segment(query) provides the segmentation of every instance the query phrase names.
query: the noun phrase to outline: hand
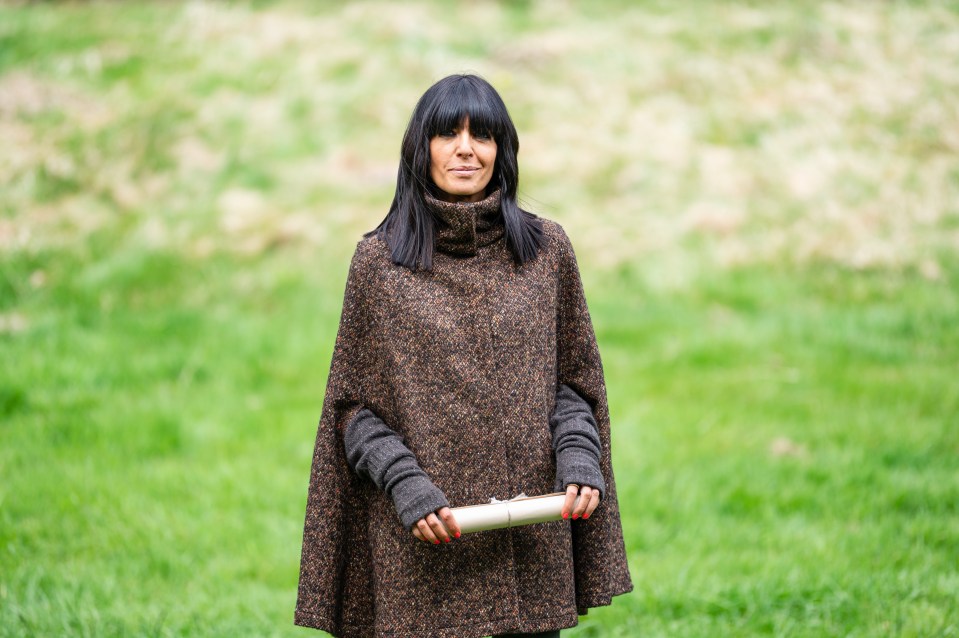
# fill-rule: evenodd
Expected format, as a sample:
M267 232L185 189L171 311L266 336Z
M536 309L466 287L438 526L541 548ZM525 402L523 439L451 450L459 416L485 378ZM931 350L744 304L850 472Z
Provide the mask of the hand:
M571 514L573 519L582 518L587 519L599 505L600 501L600 491L593 487L587 485L579 486L575 484L569 484L566 489L566 497L563 506L562 513L564 520ZM580 501L575 510L571 509L576 498L577 494L581 495Z
M439 518L436 513L431 513L417 521L412 528L411 533L419 540L436 544L441 541L450 543L451 537L458 538L462 532L449 507L443 507L438 510Z

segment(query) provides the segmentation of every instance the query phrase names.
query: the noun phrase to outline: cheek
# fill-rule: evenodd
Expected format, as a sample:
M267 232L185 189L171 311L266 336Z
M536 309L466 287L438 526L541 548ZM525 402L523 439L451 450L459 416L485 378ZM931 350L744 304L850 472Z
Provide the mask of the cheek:
M435 180L436 177L444 174L443 167L443 162L440 154L435 151L431 150L431 172Z
M446 158L442 144L433 142L429 147L431 163L432 167L441 167L443 164Z

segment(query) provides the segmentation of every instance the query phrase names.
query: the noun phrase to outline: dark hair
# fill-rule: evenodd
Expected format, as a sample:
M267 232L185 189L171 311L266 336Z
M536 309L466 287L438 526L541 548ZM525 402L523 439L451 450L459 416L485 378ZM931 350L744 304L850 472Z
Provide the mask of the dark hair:
M491 135L497 144L494 170L486 192L501 189L501 208L507 244L517 263L524 264L535 257L544 242L541 220L517 205L518 172L517 154L519 149L517 132L504 103L494 88L483 78L468 73L444 77L428 89L417 103L403 138L395 194L388 214L376 228L365 233L364 237L376 234L390 244L393 262L415 271L418 261L423 269L431 270L437 222L427 207L423 193L425 189L435 195L438 190L431 178L430 141L436 134L459 127L468 117L470 129Z

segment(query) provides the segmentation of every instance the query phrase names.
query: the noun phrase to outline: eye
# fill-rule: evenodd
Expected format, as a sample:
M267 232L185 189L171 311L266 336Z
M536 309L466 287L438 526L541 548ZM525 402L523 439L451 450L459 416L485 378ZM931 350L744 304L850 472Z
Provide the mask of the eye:
M457 136L456 135L456 131L452 129L445 129L447 130L440 131L438 134L439 137L448 138Z
M487 131L481 131L483 132L478 132L473 135L476 139L483 140L492 140L492 135Z

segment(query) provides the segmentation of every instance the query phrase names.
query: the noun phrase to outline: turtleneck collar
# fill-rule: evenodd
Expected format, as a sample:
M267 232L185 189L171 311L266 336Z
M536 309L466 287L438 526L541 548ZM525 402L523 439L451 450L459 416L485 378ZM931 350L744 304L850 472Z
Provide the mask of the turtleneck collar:
M479 202L462 202L452 203L438 200L425 191L424 196L427 206L442 222L438 225L436 233L436 248L444 252L457 255L475 255L479 248L490 244L501 238L505 233L500 207L502 192L498 189Z

